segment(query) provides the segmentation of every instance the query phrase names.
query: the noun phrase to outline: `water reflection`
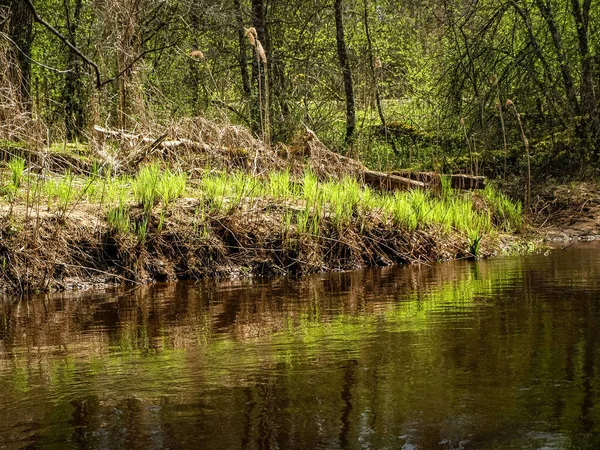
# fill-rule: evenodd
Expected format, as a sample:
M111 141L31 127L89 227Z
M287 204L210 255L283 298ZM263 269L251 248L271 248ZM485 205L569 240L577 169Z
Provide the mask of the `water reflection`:
M0 448L494 448L598 448L600 441L598 326L600 315L600 246L591 245L535 256L323 275L301 280L279 279L266 282L186 283L76 295L41 296L25 301L2 299L0 308Z

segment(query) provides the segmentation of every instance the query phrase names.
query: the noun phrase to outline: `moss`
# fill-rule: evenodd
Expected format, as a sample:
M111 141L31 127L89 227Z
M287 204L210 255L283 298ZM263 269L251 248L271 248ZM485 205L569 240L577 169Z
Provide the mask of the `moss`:
M89 157L92 153L90 145L86 143L72 142L59 142L51 144L49 150L48 148L50 154L59 155L66 155L76 157Z
M0 151L19 150L21 150L27 148L27 144L25 142L21 141L13 141L5 139L0 139Z

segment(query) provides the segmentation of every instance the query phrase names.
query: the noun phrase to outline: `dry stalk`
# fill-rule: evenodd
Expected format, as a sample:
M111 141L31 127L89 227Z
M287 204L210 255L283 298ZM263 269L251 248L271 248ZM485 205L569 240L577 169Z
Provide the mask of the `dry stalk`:
M244 30L250 45L254 48L254 57L256 58L258 70L258 97L260 116L262 135L263 133L263 141L268 145L270 145L270 126L269 107L270 103L269 96L268 69L268 63L266 53L258 37L257 30L253 27ZM261 69L264 76L264 86L262 86L262 82ZM263 89L264 87L265 97L264 102L262 96Z
M521 116L513 102L509 98L506 103L506 107L512 107L516 116L520 129L522 138L525 148L527 156L527 182L525 196L525 208L528 209L529 208L531 193L531 166L530 155L529 142L526 136L523 125L521 120Z
M468 137L466 129L465 121L464 117L461 117L460 122L461 127L462 127L465 139L467 143L469 153L470 167L470 174L473 175L473 162L472 149L469 137Z
M507 168L507 163L508 151L507 138L505 124L502 107L501 96L499 84L497 76L493 75L489 82L496 87L498 99L496 103L496 108L498 109L499 113L502 130L503 139L504 147L504 179L506 182Z

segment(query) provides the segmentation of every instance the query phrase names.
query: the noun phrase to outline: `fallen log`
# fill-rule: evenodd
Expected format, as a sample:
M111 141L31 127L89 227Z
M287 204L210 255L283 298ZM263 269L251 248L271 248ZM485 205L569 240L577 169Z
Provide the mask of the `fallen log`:
M416 189L414 188L426 189L426 184L422 182L403 177L393 174L374 171L365 168L363 171L363 179L364 183L376 189L386 191Z
M426 187L425 183L415 180L393 174L380 172L368 169L363 164L356 160L332 151L320 141L313 131L306 127L306 132L304 138L305 149L304 154L309 155L309 165L318 175L325 176L331 176L340 178L346 175L351 174L365 184L375 189L387 191L394 190L406 190L418 188L422 189Z
M450 175L451 179L451 185L453 189L471 190L484 189L486 183L485 177L481 176L472 176L468 175L454 174L455 175Z
M399 170L397 171L393 171L392 174L413 180L421 182L431 187L437 187L441 185L441 177L439 173L433 172L416 172L408 170Z
M450 179L451 188L462 190L471 190L484 189L486 184L486 179L482 176L476 176L460 174L447 175ZM400 176L425 183L429 188L439 188L441 185L441 176L439 173L431 172L416 172L405 170L401 171L397 171L391 172L395 175Z

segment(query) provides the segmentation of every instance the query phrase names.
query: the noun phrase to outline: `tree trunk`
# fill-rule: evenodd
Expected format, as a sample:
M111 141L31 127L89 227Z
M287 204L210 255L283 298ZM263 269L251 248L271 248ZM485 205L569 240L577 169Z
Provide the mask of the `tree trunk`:
M567 60L562 41L562 37L557 24L554 19L554 13L552 7L551 0L535 0L537 6L549 29L554 45L561 71L564 86L573 115L580 115L580 106L578 101L570 66Z
M143 46L141 32L143 8L142 2L137 0L127 0L123 1L111 0L117 17L117 27L119 31L117 37L116 47L117 73L123 72L122 76L118 79L119 99L118 121L121 128L125 129L133 127L133 118L144 111L142 85L140 74L137 68L130 66L132 59L141 53Z
M31 80L31 48L33 40L32 28L33 20L33 13L25 1L21 0L12 0L14 1L4 2L10 4L10 16L8 20L8 35L18 49L12 48L9 52L9 56L10 60L17 64L12 72L11 77L14 84L19 87L20 101L27 111L31 109L31 94L30 90Z
M72 140L76 137L80 137L85 121L85 117L83 103L82 69L81 59L72 50L68 50L67 57L67 63L68 71L65 76L65 83L63 91L63 98L65 110L65 127L67 140ZM81 17L81 12L83 0L75 0L75 6L72 19L71 16L68 0L64 0L65 15L66 15L69 38L73 45L77 46L77 35Z
M374 55L369 23L368 4L368 0L364 0L364 20L365 34L367 41L370 67L373 79L373 86L378 114L387 139L389 138L390 140L393 151L396 156L400 156L393 136L389 134L383 109L378 86L378 73L381 69L381 67L377 67L376 60Z
M347 46L346 47L343 19L343 4L342 0L335 0L334 4L336 28L337 54L342 72L346 99L346 125L345 146L351 144L356 125L356 121L355 104L351 69L349 62Z
M283 59L281 56L281 50L273 51L267 50L269 58L270 83L273 89L274 98L277 99L278 113L274 121L276 120L277 126L274 133L277 140L285 142L290 138L294 130L294 124L290 121L291 113L287 96L287 81Z
M234 0L235 13L237 29L239 50L238 59L238 63L240 68L243 94L247 100L251 97L251 90L250 77L248 69L247 50L247 46L240 0Z
M594 89L592 56L589 50L589 17L591 4L591 0L584 0L583 5L577 0L571 0L573 11L573 16L575 20L577 30L579 49L579 54L581 63L581 92L580 99L582 112L589 116L589 130L585 130L591 134L586 137L594 140L598 134L600 126L599 125L598 108Z

